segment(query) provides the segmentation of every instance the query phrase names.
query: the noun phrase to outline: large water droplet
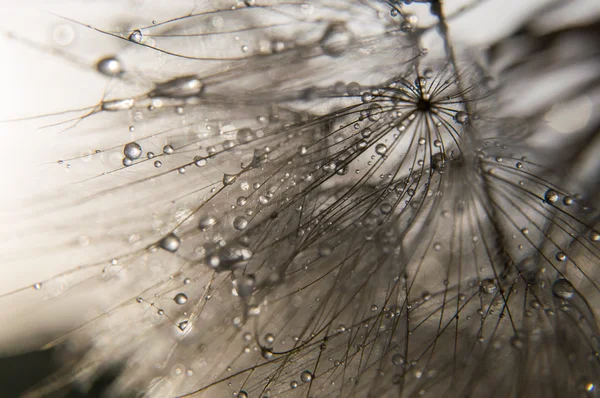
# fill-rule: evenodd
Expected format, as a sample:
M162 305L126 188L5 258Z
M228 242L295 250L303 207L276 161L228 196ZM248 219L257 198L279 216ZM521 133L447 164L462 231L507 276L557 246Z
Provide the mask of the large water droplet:
M342 55L350 46L353 40L353 36L344 23L333 23L326 30L322 39L321 38L320 46L325 54L335 57Z
M458 111L455 115L454 117L455 121L459 124L465 124L468 122L469 118L468 114L466 112L462 111Z
M309 383L313 378L313 376L311 372L307 370L306 370L301 373L300 378L304 383Z
M248 221L245 217L241 216L239 216L234 219L233 224L234 228L238 230L244 230L248 225Z
M386 145L381 143L379 144L377 144L375 148L375 152L380 155L384 155L387 151L388 149Z
M137 29L132 32L131 33L128 38L131 41L136 43L140 43L142 41L143 37L142 32L139 30Z
M177 251L180 245L180 239L174 233L170 233L170 234L166 236L160 241L159 246L163 249L168 251L173 252Z
M551 189L549 189L545 194L545 200L549 203L554 203L558 202L559 198L560 198L558 193L555 191Z
M135 142L132 142L125 145L123 152L126 157L132 160L136 160L137 159L141 156L142 152L142 148L139 144Z
M203 88L203 82L195 76L185 76L173 79L163 83L157 84L153 90L147 96L152 97L186 98L189 97L201 95Z
M555 296L564 299L570 299L574 297L575 291L574 287L572 286L570 282L563 278L559 278L553 283L552 287L552 291Z
M115 77L120 76L124 71L121 63L116 57L107 57L102 59L97 62L96 67L99 72L106 76L111 77Z
M182 305L186 303L188 299L188 297L183 293L178 293L174 298L174 300L177 304Z

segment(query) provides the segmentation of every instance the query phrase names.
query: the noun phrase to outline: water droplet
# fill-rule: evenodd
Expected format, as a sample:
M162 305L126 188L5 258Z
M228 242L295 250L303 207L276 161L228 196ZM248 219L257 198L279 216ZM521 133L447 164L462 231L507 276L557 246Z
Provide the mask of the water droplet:
M555 257L558 261L566 261L567 259L567 258L566 254L562 252L558 252Z
M400 354L396 354L392 356L392 363L396 366L400 366L404 364L405 362L405 358Z
M179 77L156 85L154 89L147 95L151 97L186 98L201 95L203 88L203 82L195 76L185 76L183 77Z
M129 40L136 43L141 43L141 42L143 38L142 32L140 30L136 29L129 35L128 40Z
M380 212L385 215L391 213L393 209L392 205L388 203L383 203L380 207Z
M332 247L328 244L325 242L319 244L317 250L319 255L323 257L325 257L331 255L332 251Z
M410 22L405 20L405 21L402 22L400 26L401 31L405 32L409 32L413 31L414 27L413 26Z
M210 216L209 216L202 218L199 223L199 229L203 231L205 231L207 230L216 224L216 219Z
M574 297L575 291L573 287L570 282L563 278L559 278L553 283L552 287L552 291L555 296L564 299L570 299Z
M559 194L555 191L551 189L549 189L545 194L545 198L546 202L551 203L556 203L559 199Z
M242 390L240 390L238 394L238 398L248 398L248 395L246 391Z
M204 158L199 157L195 157L194 160L194 164L198 167L202 167L206 165L207 164L207 160Z
M227 186L232 184L236 181L237 177L236 175L226 174L224 174L223 177L223 185Z
M131 98L127 99L122 99L106 101L102 102L101 109L105 111L116 111L127 110L132 109L135 104L135 100Z
M291 381L290 384L290 388L294 389L298 388L298 382L296 381Z
M381 144L377 144L375 148L375 152L380 155L384 155L386 153L388 148L387 147L385 144L379 143Z
M132 142L125 145L123 152L126 157L132 160L136 160L137 159L141 156L142 152L142 148L139 144L135 142Z
M162 166L162 162L158 160L154 162L154 167L159 168Z
M160 241L159 246L163 249L171 252L175 252L177 251L179 247L181 242L179 238L173 233L171 233L166 236Z
M361 87L359 83L355 82L352 82L347 85L346 90L349 96L356 96L360 95L361 91Z
M182 330L182 331L186 329L189 323L190 322L186 320L181 322L178 325L179 329Z
M42 287L42 283L35 283L33 286L34 289L36 290L40 290Z
M234 219L233 224L234 228L241 231L242 230L244 230L248 225L248 221L245 217L241 216L239 216Z
M269 333L265 335L265 340L267 343L271 344L273 343L275 338L273 334Z
M121 63L116 57L107 57L102 59L97 62L96 67L99 72L106 76L111 77L115 77L120 76L124 71Z
M313 376L311 372L307 370L306 370L301 373L300 378L302 382L307 383L311 382L313 378Z
M332 23L326 30L322 39L321 38L320 46L324 53L330 56L337 57L347 51L353 40L353 36L344 23Z
M497 289L497 285L495 283L493 279L486 279L482 280L480 285L481 289L482 292L486 294L490 294L494 293Z
M174 148L170 145L165 145L163 148L163 152L165 155L169 155L174 153Z
M186 303L188 299L188 297L183 293L178 293L174 298L174 300L177 304L182 305Z
M462 111L458 111L455 115L454 117L455 121L459 124L465 124L468 122L469 118L468 114L466 112Z
M132 165L133 164L133 160L127 157L125 157L124 159L123 157L122 163L124 167L128 167Z

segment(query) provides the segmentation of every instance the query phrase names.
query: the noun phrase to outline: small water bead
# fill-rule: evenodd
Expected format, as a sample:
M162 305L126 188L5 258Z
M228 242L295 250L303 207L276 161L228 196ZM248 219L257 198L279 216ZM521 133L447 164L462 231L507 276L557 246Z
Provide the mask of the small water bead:
M414 26L408 21L406 21L406 20L402 22L400 26L401 31L405 32L406 33L411 32L414 30Z
M374 97L372 93L368 92L366 92L362 94L361 99L363 103L367 103L372 101Z
M122 99L106 101L102 102L101 107L102 110L111 112L124 110L128 110L132 109L135 104L135 100L131 98L127 99Z
M497 286L493 279L485 279L481 281L481 291L486 294L490 294L494 293L497 289Z
M545 193L544 197L547 203L556 203L559 199L559 194L555 191L551 189L550 189Z
M165 155L169 155L174 153L174 149L170 144L169 146L168 144L163 147L163 152Z
M182 76L156 85L154 89L147 95L150 97L186 98L201 95L203 88L203 82L195 76Z
M465 124L467 123L469 119L469 115L466 112L462 111L458 111L455 115L454 117L455 121L459 124Z
M569 196L565 196L563 200L563 204L566 206L570 206L574 204L575 201L573 197Z
M600 233L593 231L590 235L590 239L594 242L600 242Z
M188 297L183 293L178 293L174 298L174 300L177 304L182 305L186 303L188 299Z
M214 217L208 216L203 218L202 218L199 223L199 228L201 231L205 231L209 229L217 223L216 219Z
M129 35L128 40L129 40L136 43L141 43L142 39L143 41L143 36L141 31L138 29L136 29Z
M274 355L273 351L267 348L262 347L261 350L262 357L267 360L269 360L273 359Z
M237 177L236 175L229 174L225 174L223 175L223 179L222 181L224 186L232 185L235 181L236 181Z
M158 315L162 315L161 316L165 314L164 310L162 309L158 309L157 311Z
M290 384L290 388L294 389L298 388L298 384L299 385L297 381L291 381Z
M107 57L102 59L97 62L96 67L97 71L106 76L111 77L115 77L120 76L124 71L121 63L116 57L110 56L112 57Z
M198 167L202 167L206 165L207 164L207 160L204 158L199 157L195 157L194 160L194 164Z
M326 30L321 40L320 45L321 48L325 54L334 57L340 56L345 52L346 52L352 43L353 39L353 36L344 23L332 23Z
M566 254L562 252L558 252L555 257L557 260L562 262L567 260L567 258Z
M380 207L380 212L385 215L391 213L393 209L393 207L391 204L387 203L383 203Z
M400 366L404 364L405 362L405 357L400 354L396 354L392 356L392 363L396 366Z
M265 336L265 341L270 344L272 344L274 342L275 338L273 334L269 333L268 332Z
M249 222L248 221L245 217L241 216L237 216L233 221L233 224L234 228L241 231L247 228Z
M368 142L365 140L361 140L356 143L355 147L357 151L361 151L368 147Z
M331 246L328 243L324 242L318 245L317 251L320 256L325 257L331 255L331 254L333 250Z
M141 146L137 143L136 142L132 142L125 145L124 148L123 152L126 157L132 160L135 160L139 158L142 154L142 150Z
M245 391L244 390L240 390L237 396L239 398L248 398L248 393Z
M310 371L306 370L301 373L300 378L302 382L307 383L311 382L313 378L313 374Z
M177 251L179 247L181 242L180 238L173 233L171 233L166 236L160 241L159 246L163 249L171 252L175 252Z
M42 287L42 283L35 283L33 286L34 289L36 290L40 290Z
M563 278L559 278L553 283L552 287L552 291L555 296L564 299L570 299L574 297L575 291L574 287L572 286L570 282Z
M191 283L192 282L190 278L185 278L183 282L186 286L187 285Z
M381 143L379 144L377 144L375 148L375 152L380 155L384 155L387 151L388 149L386 145Z
M128 167L132 165L133 164L133 160L127 157L124 157L122 161L122 163L124 167Z
M147 158L149 159L153 159L155 156L156 155L152 152L148 152L147 154Z
M154 167L159 168L162 166L162 162L158 160L157 159L154 163Z

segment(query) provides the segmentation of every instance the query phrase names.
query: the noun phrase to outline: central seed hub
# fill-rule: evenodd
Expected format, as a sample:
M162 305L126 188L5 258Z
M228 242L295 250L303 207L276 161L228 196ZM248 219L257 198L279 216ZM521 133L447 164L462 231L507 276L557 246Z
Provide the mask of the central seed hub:
M430 110L431 109L431 105L430 101L426 99L420 98L417 102L416 106L418 110L425 112Z

